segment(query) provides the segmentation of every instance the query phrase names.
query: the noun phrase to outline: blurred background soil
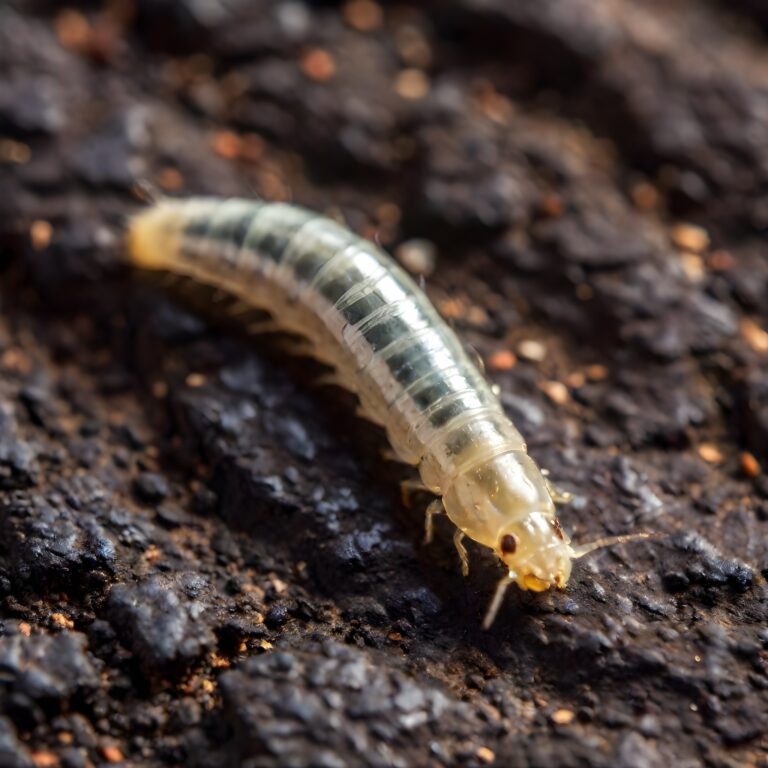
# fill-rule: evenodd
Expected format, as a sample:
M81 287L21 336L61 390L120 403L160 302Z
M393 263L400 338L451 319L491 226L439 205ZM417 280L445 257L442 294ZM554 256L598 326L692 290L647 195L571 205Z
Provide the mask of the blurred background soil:
M462 0L395 4L244 0L122 0L79 4L6 0L0 9L0 766L318 766L763 767L768 766L768 310L768 59L766 3L639 0ZM668 538L604 551L577 565L567 592L532 595L511 591L491 632L478 625L499 570L491 557L473 547L470 578L462 579L444 520L431 547L421 545L424 498L404 509L397 486L408 470L382 458L382 434L355 418L347 395L311 383L306 361L291 359L188 289L138 277L119 262L124 221L143 206L136 185L172 195L258 196L307 204L376 239L424 277L431 299L483 358L532 454L575 499L560 517L577 542L605 533L657 529Z

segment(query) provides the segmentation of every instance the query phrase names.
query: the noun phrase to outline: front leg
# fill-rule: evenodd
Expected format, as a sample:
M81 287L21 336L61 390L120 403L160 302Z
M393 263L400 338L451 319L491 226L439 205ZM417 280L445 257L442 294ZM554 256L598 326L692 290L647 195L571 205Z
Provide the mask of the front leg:
M434 534L434 517L437 515L445 514L445 510L443 506L442 499L438 498L432 501L428 506L426 510L425 521L425 529L424 544L429 544L432 542Z
M566 505L571 503L573 499L573 494L570 492L559 488L546 477L544 478L547 490L553 502L558 505Z
M468 576L469 570L469 559L467 551L463 543L465 535L461 530L457 528L454 534L453 540L461 562L461 567L463 576Z
M407 508L411 508L412 504L411 504L413 495L420 493L432 493L432 491L419 480L413 479L408 479L401 481L400 486L402 503Z

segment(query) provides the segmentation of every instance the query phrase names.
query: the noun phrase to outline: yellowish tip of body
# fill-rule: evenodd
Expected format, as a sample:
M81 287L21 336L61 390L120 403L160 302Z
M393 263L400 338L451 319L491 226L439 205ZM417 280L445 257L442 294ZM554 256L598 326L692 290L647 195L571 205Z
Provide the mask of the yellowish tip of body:
M179 248L184 220L177 205L169 202L155 205L137 214L130 219L127 230L127 240L126 247L128 259L134 266L145 269L159 270L166 269L174 260Z

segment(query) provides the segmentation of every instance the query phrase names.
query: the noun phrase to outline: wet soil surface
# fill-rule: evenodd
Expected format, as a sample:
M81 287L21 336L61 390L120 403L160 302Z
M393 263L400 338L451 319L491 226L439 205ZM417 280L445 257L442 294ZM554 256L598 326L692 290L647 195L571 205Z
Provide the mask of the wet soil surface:
M373 3L153 0L70 6L18 0L0 9L0 767L122 764L141 766L616 766L627 768L768 766L768 311L768 53L764 4L642 0L461 0L380 6ZM579 563L566 592L532 595L511 591L491 632L478 626L499 571L491 556L471 546L471 576L461 578L447 521L438 521L435 544L421 544L425 498L403 507L398 486L409 470L382 457L383 435L356 417L348 395L312 383L316 370L228 318L220 297L136 276L119 261L125 217L141 208L136 185L175 195L208 194L290 199L332 214L417 265L435 253L426 288L438 307L483 358L534 458L575 498L560 518L575 539L653 529L666 538L605 550Z

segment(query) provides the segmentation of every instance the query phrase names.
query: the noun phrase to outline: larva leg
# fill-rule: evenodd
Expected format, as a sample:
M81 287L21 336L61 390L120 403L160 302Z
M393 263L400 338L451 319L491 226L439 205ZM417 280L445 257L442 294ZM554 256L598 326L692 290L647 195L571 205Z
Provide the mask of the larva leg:
M477 349L467 342L464 342L463 345L468 354L472 358L480 372L484 375L486 374L486 370L485 361L477 350Z
M425 518L425 529L424 544L427 545L432 542L434 535L434 516L446 513L441 499L438 498L433 500L426 509Z
M402 463L402 460L393 449L389 448L383 448L380 453L382 460L391 462Z
M342 376L336 369L319 375L314 380L314 385L321 387L337 387L349 391L353 391L354 384L350 378ZM365 417L358 407L357 415ZM302 356L311 356L309 353Z
M249 314L253 314L257 311L252 305L240 300L234 299L226 310L226 314L232 317L241 317ZM254 321L256 324L258 321Z
M158 282L163 286L167 288L175 288L182 284L189 285L189 279L179 275L169 272L164 272L159 274Z
M463 576L468 576L469 570L469 559L467 551L463 543L465 535L460 529L457 529L454 534L453 541L461 562L461 567Z
M340 361L325 344L310 334L306 334L293 326L282 326L282 332L287 335L280 343L281 349L289 355L299 357L308 357L331 369L327 374L322 375L315 380L316 383L337 386L354 393L356 389L356 381L354 375L347 373L345 368Z
M573 494L569 492L559 488L546 477L544 478L547 490L552 500L556 504L569 504L573 499Z
M289 355L297 357L315 357L316 349L314 344L306 338L285 338L279 342L280 349Z
M365 420L382 427L386 426L382 420L376 416L363 406L359 404L356 410L356 415ZM348 389L350 387L344 387Z
M265 319L250 323L247 327L248 332L255 335L280 333L284 331L281 326L273 319Z
M431 493L429 489L421 481L413 479L407 479L400 482L401 494L401 499L404 506L410 509L411 505L412 497L414 494L424 492Z
M391 448L383 448L380 453L382 460L394 462L407 466L416 467L420 464L420 458L415 456L404 456L399 454L398 452ZM434 495L435 490L422 485L420 490L428 491Z

